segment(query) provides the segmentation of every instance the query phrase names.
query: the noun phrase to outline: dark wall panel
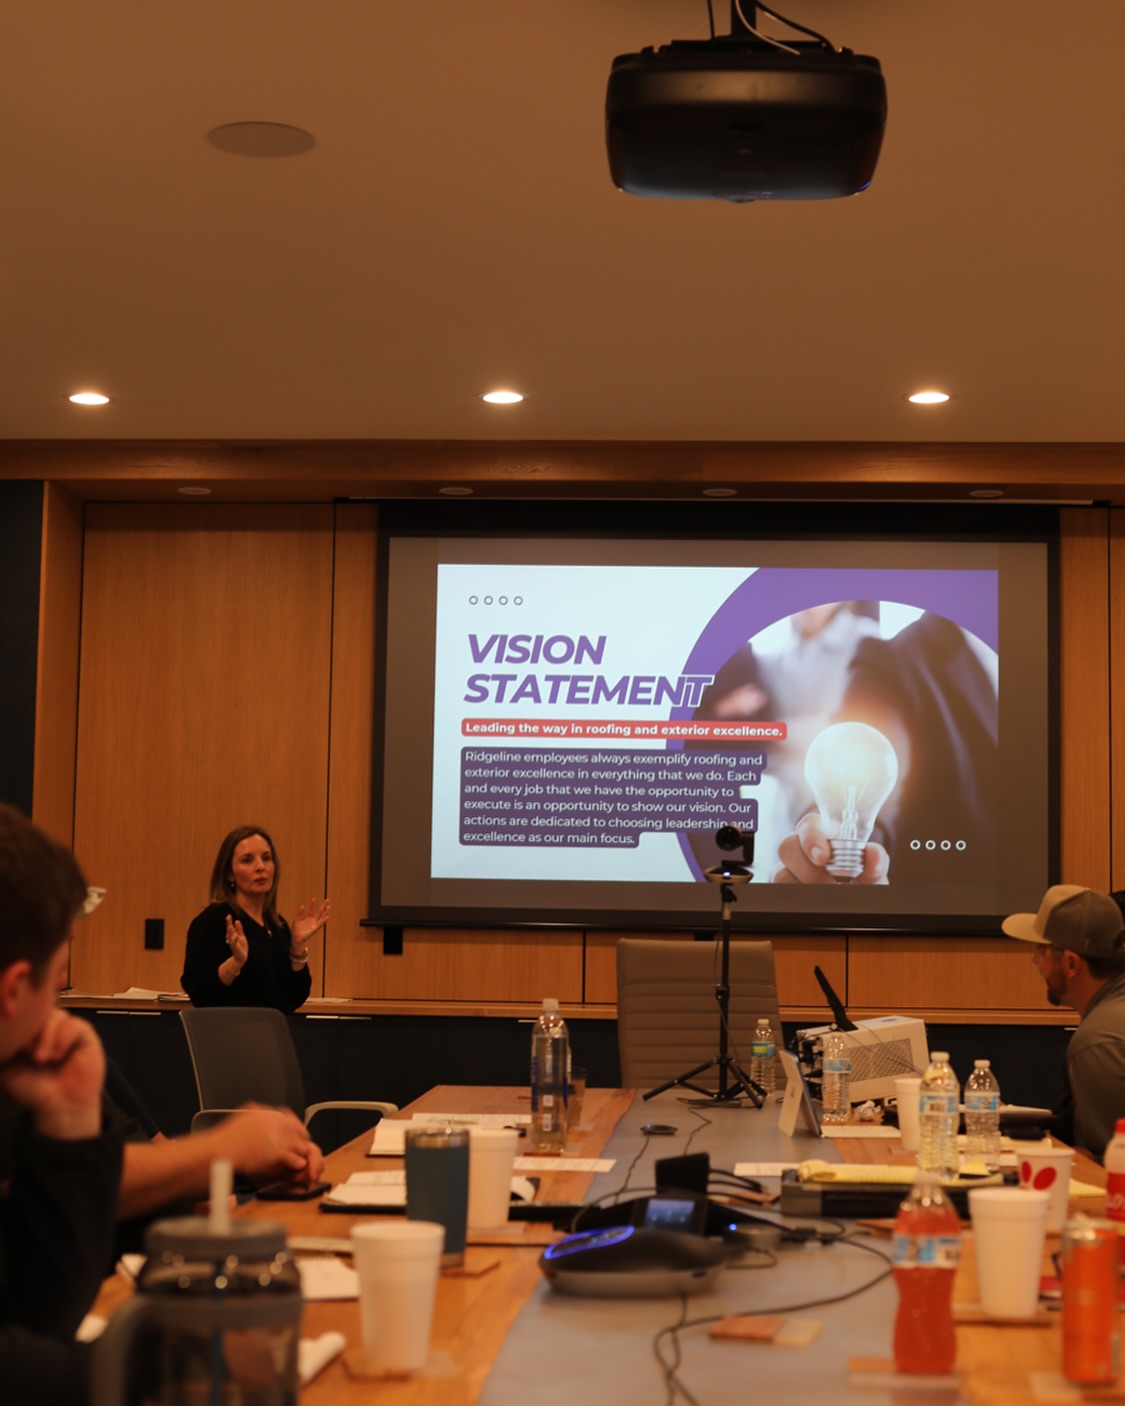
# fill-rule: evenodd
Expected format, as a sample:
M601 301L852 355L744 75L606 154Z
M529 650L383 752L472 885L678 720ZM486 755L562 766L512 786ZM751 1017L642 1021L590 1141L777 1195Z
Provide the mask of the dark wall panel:
M34 482L0 482L0 662L4 685L0 692L0 798L30 815L33 795L35 720L43 485Z

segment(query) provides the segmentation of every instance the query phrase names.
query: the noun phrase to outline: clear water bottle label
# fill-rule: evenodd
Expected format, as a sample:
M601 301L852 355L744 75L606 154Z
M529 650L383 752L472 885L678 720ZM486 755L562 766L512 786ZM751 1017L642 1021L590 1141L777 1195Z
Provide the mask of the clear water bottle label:
M956 1115L957 1109L955 1096L949 1093L923 1090L920 1095L919 1110L921 1116L936 1114L951 1116Z
M978 1113L990 1113L997 1112L999 1108L999 1095L994 1092L969 1092L965 1094L965 1112Z
M961 1244L959 1236L914 1236L907 1234L896 1234L893 1243L893 1263L899 1268L955 1269L959 1263Z
M823 1065L823 1070L825 1074L846 1074L850 1072L850 1059L846 1057L839 1058L825 1058Z
M766 1058L772 1056L773 1052L768 1042L755 1040L751 1044L751 1055L755 1058Z

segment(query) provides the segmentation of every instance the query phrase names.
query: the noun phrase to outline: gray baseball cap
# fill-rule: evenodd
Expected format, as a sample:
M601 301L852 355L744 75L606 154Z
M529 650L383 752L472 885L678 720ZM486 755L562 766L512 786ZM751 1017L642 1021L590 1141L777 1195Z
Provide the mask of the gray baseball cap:
M1003 932L1011 937L1041 945L1049 945L1087 957L1108 957L1114 954L1125 927L1125 920L1116 901L1108 895L1088 888L1070 885L1056 885L1048 889L1036 914L1022 913L1011 915L1002 922Z

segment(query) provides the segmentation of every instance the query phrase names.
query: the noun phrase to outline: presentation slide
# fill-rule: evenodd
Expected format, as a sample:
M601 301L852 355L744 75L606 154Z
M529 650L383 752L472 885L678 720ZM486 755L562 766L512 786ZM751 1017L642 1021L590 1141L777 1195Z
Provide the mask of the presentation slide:
M1043 549L1022 544L750 543L434 542L392 541L390 584L409 582L410 611L391 609L387 715L409 724L387 742L383 767L397 815L406 791L426 787L425 837L415 834L407 855L384 837L383 894L406 882L396 900L558 910L709 911L716 868L744 858L716 846L716 832L733 825L754 843L750 879L772 891L755 905L779 916L874 913L911 930L942 914L998 914L1021 881L1017 850L1046 877L1046 593ZM1030 576L1039 624L1030 634L1011 593L1029 589L1028 553L1040 557ZM1026 699L1027 681L1038 675L1038 702ZM395 670L411 676L410 689L394 686Z

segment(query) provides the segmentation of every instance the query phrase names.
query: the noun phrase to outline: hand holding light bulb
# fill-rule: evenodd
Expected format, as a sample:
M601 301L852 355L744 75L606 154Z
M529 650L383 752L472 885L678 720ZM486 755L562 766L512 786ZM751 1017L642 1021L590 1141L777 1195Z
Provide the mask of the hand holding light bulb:
M803 816L794 834L785 837L777 849L783 867L774 877L774 882L833 882L886 883L890 859L882 846L868 842L876 817L898 780L898 759L884 735L864 723L838 723L823 730L810 746L806 759L806 775L817 801L818 813Z

